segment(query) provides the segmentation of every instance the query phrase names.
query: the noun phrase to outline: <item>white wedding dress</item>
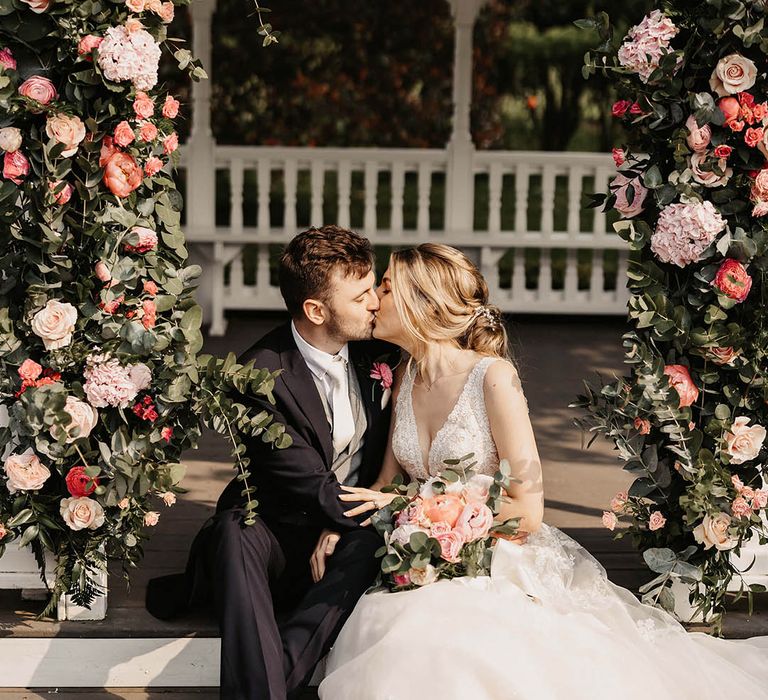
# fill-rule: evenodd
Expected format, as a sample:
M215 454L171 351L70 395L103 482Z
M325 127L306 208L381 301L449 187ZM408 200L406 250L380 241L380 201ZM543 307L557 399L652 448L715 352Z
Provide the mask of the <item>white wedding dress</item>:
M726 698L768 699L768 637L729 642L698 633L688 633L669 614L641 603L628 591L611 583L599 563L579 544L555 528L545 525L522 546L501 541L496 545L490 576L444 580L408 592L377 592L364 595L343 628L329 656L326 675L319 689L320 700L719 700ZM456 405L430 447L427 468L423 465L411 399L413 375L405 375L397 403L392 447L399 462L411 477L424 479L441 471L442 461L474 451L480 473L493 474L499 466L482 395L484 375L494 358L485 358L474 368Z

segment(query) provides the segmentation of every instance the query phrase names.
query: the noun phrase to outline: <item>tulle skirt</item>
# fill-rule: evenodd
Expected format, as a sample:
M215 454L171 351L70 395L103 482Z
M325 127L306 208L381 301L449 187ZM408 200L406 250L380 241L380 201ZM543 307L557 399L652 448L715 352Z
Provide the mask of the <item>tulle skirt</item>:
M669 614L641 603L628 591L609 582L603 568L583 547L555 528L544 525L523 547L502 540L496 547L490 576L439 581L419 589L396 593L377 592L363 596L342 630L328 658L326 676L319 688L320 700L619 700L721 700L732 697L768 700L768 637L736 641L716 639L702 633L689 633Z

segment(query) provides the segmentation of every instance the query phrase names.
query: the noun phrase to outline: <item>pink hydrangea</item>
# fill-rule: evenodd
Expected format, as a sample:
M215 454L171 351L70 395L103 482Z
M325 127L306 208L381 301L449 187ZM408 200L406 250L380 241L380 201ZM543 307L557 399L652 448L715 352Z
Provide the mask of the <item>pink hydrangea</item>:
M699 260L702 254L725 228L726 223L710 201L686 203L674 203L667 206L660 212L656 228L651 238L651 249L661 261L674 264L682 268L691 263Z
M671 51L670 42L677 34L679 30L672 21L659 10L655 10L643 19L641 23L630 29L624 42L618 52L619 63L633 72L637 73L642 82L648 82L649 77L658 67L664 56Z
M160 46L146 30L140 29L130 32L123 25L108 28L104 40L99 47L98 63L106 78L115 82L131 81L137 90L150 90L157 82L157 74L161 51Z
M144 371L137 373L137 367L144 367L149 372L145 365L122 366L116 358L107 359L103 356L92 356L89 360L84 372L86 380L84 387L89 403L96 408L111 406L126 408L144 387L145 381Z

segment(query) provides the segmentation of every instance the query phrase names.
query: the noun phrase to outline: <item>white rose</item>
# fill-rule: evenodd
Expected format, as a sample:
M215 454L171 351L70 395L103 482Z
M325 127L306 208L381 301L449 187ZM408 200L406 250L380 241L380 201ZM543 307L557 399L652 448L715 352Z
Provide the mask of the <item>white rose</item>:
M20 129L13 127L7 127L3 128L0 128L0 150L7 152L13 152L19 149L22 143L22 135Z
M69 414L71 418L68 424L59 427L55 425L51 427L50 432L53 437L58 440L60 435L64 434L66 443L70 443L79 438L89 437L88 436L96 425L98 421L98 411L86 402L72 396L68 396L64 408L65 412ZM75 427L79 432L75 436Z
M754 85L757 73L756 65L749 59L735 53L720 59L710 78L710 88L721 97L738 93L749 89Z
M704 545L705 551L714 547L719 550L726 550L731 549L736 546L737 541L733 540L728 533L728 529L731 523L731 517L725 513L720 513L713 518L707 514L703 520L693 531L694 538L700 544Z
M726 432L725 437L727 445L726 451L731 458L730 463L735 464L741 464L747 461L754 459L758 456L766 436L766 429L758 424L748 427L749 417L739 416L734 421L730 432Z
M464 485L460 480L453 482L448 482L440 476L434 476L424 482L420 489L419 496L422 498L431 498L437 495L432 488L434 483L441 482L445 484L445 489L444 493L460 493L463 491Z
M393 530L390 537L390 542L406 545L409 543L411 534L418 532L423 532L428 534L427 530L414 524L406 524L400 526Z
M726 159L718 159L717 166L724 175L719 175L711 170L702 170L700 166L703 162L707 160L708 152L694 152L690 159L690 165L694 180L706 187L717 187L724 186L728 181L733 173L732 169L727 167L727 163Z
M77 319L77 310L73 305L55 300L49 300L44 308L37 312L33 318L31 326L34 333L43 339L45 348L49 350L64 347L70 344Z
M105 519L103 508L99 502L93 499L87 497L69 498L63 498L60 503L60 513L65 522L72 530L95 529L99 528L104 523Z
M12 495L18 491L34 491L39 490L50 476L50 470L43 465L32 449L28 448L25 452L18 454L12 454L5 460L4 469L7 476L7 488Z
M129 378L136 388L137 392L147 389L151 384L152 376L151 371L148 366L143 363L136 363L138 364L131 365L129 371Z
M61 154L64 157L69 157L75 154L86 133L84 123L76 116L71 116L64 114L57 114L48 118L46 122L46 134L57 143L65 144L66 148Z
M421 586L427 585L433 583L437 580L437 570L433 565L429 564L423 569L411 568L408 573L411 582L416 585Z

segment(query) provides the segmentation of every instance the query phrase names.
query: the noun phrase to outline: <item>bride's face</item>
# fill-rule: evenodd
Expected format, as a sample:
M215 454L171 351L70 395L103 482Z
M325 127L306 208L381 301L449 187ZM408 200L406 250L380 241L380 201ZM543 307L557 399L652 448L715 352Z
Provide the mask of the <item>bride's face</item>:
M407 342L399 316L393 300L389 267L383 275L381 282L376 291L380 304L379 308L376 312L373 337L393 343L402 347Z

